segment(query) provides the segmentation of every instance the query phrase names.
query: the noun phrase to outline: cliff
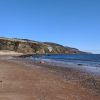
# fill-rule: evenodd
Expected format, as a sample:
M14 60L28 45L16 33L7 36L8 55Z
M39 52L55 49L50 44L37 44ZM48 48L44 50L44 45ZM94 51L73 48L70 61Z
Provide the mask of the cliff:
M13 51L26 54L75 54L86 53L78 50L79 49L69 47L65 47L61 45L55 43L45 42L39 42L26 39L20 39L12 38L14 39L8 38L0 38L0 50L6 50Z

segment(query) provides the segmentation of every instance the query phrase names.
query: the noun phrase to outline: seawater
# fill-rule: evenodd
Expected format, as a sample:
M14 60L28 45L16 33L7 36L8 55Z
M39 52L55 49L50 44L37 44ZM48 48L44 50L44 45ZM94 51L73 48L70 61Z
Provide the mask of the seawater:
M55 63L59 65L60 66L64 66L65 68L67 64L72 65L77 68L82 68L92 72L100 74L100 54L47 54L43 55L35 55L31 58L34 60L42 60L52 64L53 63L54 64Z

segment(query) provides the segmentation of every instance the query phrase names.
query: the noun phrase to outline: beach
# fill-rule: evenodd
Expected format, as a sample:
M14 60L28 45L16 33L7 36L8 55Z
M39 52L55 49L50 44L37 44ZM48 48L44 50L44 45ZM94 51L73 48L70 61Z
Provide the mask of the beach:
M47 64L39 62L34 62L26 60L28 59L23 59L23 60L18 58L16 59L6 59L2 58L4 59L0 59L0 100L100 100L100 77L94 76L93 76L90 74L77 70L76 70L69 68L62 68L54 66L51 66Z

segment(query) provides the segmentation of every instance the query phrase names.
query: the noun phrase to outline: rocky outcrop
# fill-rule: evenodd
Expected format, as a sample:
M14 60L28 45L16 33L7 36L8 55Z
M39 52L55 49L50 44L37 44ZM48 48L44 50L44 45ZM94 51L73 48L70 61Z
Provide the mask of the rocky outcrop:
M61 45L55 43L45 42L39 42L26 39L19 39L13 38L15 39L5 38L0 38L0 50L8 50L17 52L27 54L50 54L48 53L55 54L74 54L85 53L78 50L78 49L67 47L65 47Z

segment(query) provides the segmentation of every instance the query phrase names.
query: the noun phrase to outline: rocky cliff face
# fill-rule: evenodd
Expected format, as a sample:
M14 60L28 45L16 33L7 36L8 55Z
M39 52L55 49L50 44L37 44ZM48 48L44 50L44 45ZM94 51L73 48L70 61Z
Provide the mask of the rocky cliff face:
M8 50L17 52L27 54L51 54L49 53L54 54L74 54L85 53L80 51L78 49L67 47L65 47L61 45L55 43L45 42L41 42L33 41L25 39L14 39L4 38L0 38L0 50Z

